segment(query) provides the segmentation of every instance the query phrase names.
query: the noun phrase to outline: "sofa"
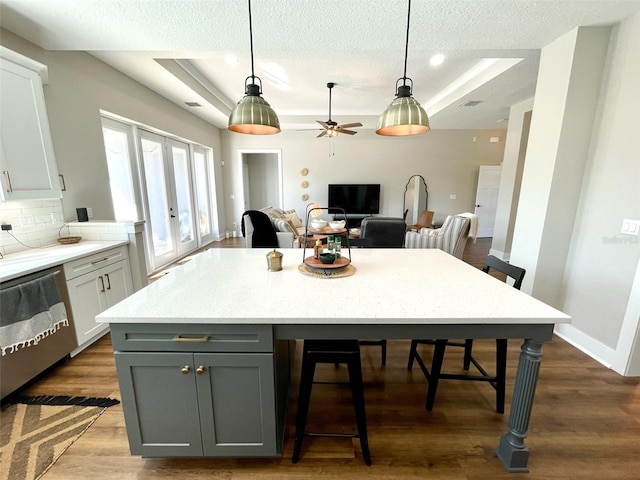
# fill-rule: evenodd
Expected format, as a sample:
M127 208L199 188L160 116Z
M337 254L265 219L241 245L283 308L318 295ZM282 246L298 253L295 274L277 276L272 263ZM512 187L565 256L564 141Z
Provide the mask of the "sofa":
M258 210L268 217L276 233L278 248L295 248L299 246L298 237L304 234L305 230L301 220L294 209L290 210L284 210L272 207L265 207ZM246 240L246 247L251 248L253 244L254 226L249 215L243 213L243 234Z

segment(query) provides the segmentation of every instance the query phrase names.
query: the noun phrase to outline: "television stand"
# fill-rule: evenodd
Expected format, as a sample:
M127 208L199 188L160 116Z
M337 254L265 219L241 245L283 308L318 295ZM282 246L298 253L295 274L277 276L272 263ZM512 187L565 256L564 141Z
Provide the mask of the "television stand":
M350 214L346 213L346 228L360 228L361 223L363 219L369 217L374 216L369 214ZM345 215L341 214L333 214L333 220L340 220L345 219Z

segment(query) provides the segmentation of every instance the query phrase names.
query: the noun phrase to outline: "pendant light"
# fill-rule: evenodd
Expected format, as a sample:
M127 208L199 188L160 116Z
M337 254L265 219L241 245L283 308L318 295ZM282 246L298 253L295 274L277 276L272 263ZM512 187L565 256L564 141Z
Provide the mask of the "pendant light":
M411 0L408 0L408 10L407 29L405 49L404 72L403 77L397 80L396 85L396 97L379 118L376 133L380 135L389 136L401 136L412 135L426 132L430 129L428 116L417 100L412 97L413 79L406 77L409 35L411 4ZM406 85L408 80L411 85ZM402 85L399 84L402 79Z
M281 131L278 117L267 101L261 97L262 91L262 80L254 74L253 42L252 33L251 0L248 0L249 12L249 27L251 51L251 75L245 79L245 95L236 105L229 116L228 129L233 132L256 135L266 135L279 133Z

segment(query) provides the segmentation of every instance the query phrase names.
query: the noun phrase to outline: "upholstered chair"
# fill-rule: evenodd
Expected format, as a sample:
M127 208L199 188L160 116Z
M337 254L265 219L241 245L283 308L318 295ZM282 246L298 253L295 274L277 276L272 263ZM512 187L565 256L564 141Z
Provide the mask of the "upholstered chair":
M438 248L456 257L461 259L464 251L469 234L471 220L466 216L447 216L441 228L435 229L422 229L417 232L411 231L406 232L404 244L406 248Z

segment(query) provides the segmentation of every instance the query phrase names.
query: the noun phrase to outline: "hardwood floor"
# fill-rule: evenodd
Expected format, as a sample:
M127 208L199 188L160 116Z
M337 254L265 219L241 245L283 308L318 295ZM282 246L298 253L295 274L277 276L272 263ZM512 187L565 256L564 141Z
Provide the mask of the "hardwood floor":
M492 480L520 478L518 474L508 474L494 454L499 436L507 431L508 415L495 414L495 392L487 385L468 382L441 381L433 413L424 409L426 382L419 369L406 370L409 341L391 340L389 344L387 366L380 366L380 347L363 347L363 371L372 466L366 467L362 460L357 439L305 438L301 461L294 466L290 461L299 365L299 348L290 395L290 406L283 456L277 459L144 459L130 455L121 405L109 408L44 476L42 480L255 479L303 479L319 477L330 479L407 479ZM612 372L557 337L545 347L527 444L531 450L527 480L588 479L619 480L640 478L640 378L626 378ZM53 394L120 397L110 340L108 336L76 357L55 368L24 390L25 394ZM348 388L334 385L316 385L314 389L308 426L315 431L352 431L355 427ZM465 250L465 261L481 267L489 247L488 239L480 239ZM510 404L520 341L509 341L507 412ZM475 341L474 350L488 367L492 366L494 341ZM346 369L324 366L318 370L325 380L343 377ZM448 370L461 368L461 355L453 349L444 361ZM428 361L430 346L423 346L424 356ZM238 239L233 241L211 246L232 246Z

